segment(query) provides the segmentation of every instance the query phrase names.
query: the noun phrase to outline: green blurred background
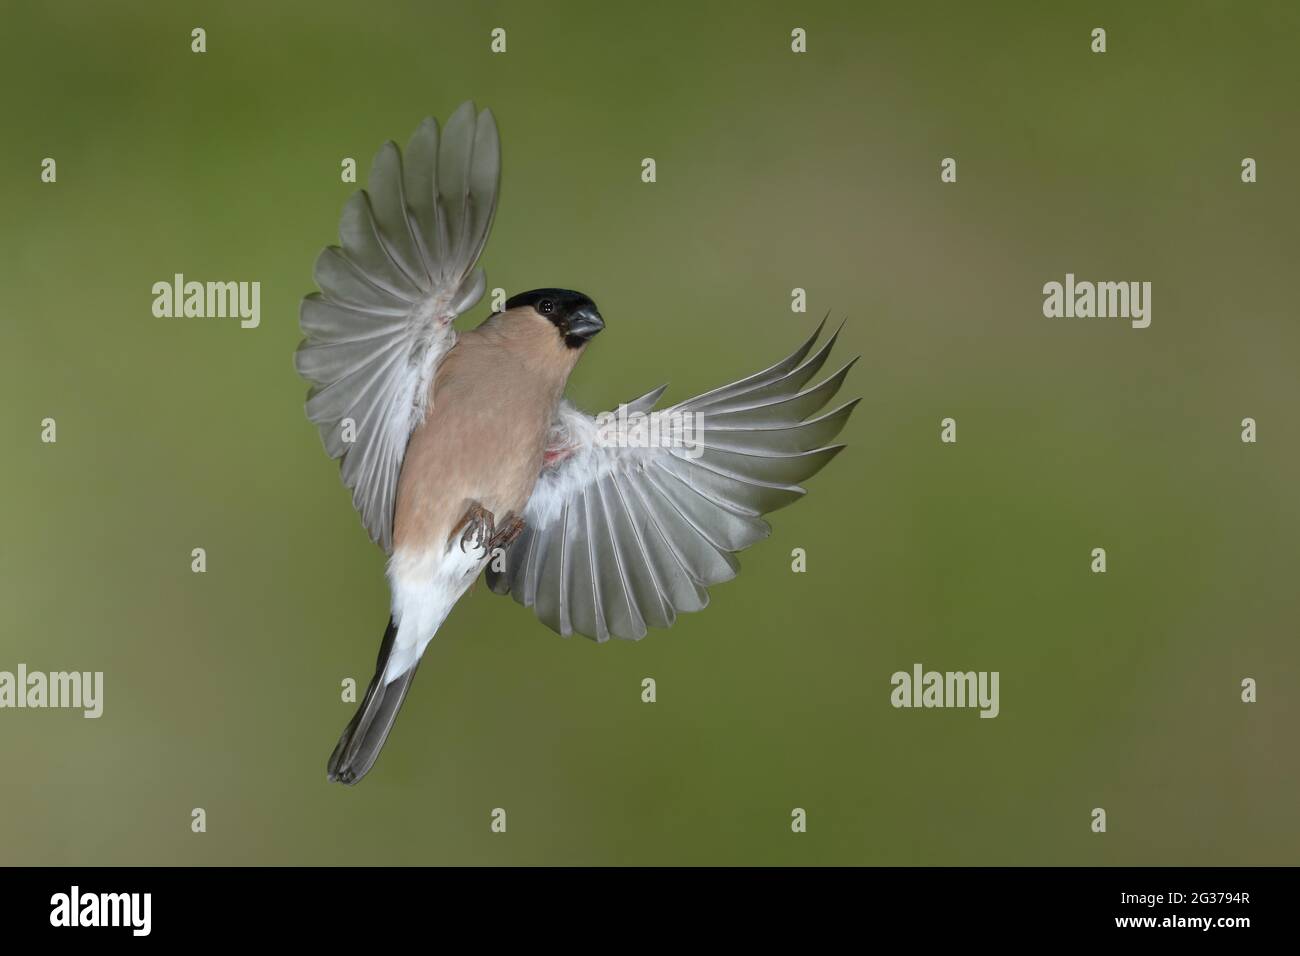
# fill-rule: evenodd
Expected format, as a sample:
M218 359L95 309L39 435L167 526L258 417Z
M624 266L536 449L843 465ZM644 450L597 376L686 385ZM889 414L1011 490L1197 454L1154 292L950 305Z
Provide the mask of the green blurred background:
M1285 864L1300 860L1296 552L1300 539L1296 296L1300 7L1289 3L870 4L866 3L312 3L4 5L0 372L3 433L0 669L104 670L105 716L93 722L72 711L0 711L0 862L30 864L714 864ZM863 355L844 393L865 398L844 434L849 446L702 612L637 644L559 639L513 602L476 588L438 635L377 770L354 790L325 783L325 761L353 707L338 698L342 678L368 679L388 612L383 566L302 408L306 388L292 370L299 304L352 186L339 182L340 159L356 157L362 182L376 148L470 98L497 113L505 150L502 202L485 261L490 287L574 286L594 296L610 325L577 371L570 394L592 412L670 379L672 401L756 369L786 353L825 312L849 319L840 356ZM920 661L928 668L1001 671L1001 716L891 708L889 675ZM1043 318L1041 285L1069 273L1083 279L1152 281L1153 324ZM196 280L260 280L263 323L152 317L150 285L179 271ZM1109 573L1089 573L1091 548L1108 549ZM808 289L808 315L790 313L791 288ZM1243 416L1259 421L1258 445L1238 440ZM939 161L957 158L959 182L940 184ZM1107 28L1109 53L1089 52L1092 27ZM507 28L508 53L489 53L489 31ZM1259 703L1239 702L1244 676L1259 680ZM1259 161L1259 183L1240 183L1243 156ZM43 417L58 419L58 444L39 442ZM44 156L57 158L58 184L38 181ZM958 420L958 444L939 443L944 416ZM489 832L492 808L508 810L508 834ZM657 678L658 703L640 703L642 677ZM791 808L808 810L808 833L790 833ZM788 50L793 27L808 30L808 54ZM190 573L193 547L207 548L208 573ZM208 53L189 52L194 26L207 29ZM639 181L644 156L658 160L658 183ZM192 807L207 810L208 833L190 832ZM791 573L793 547L808 550L808 573ZM1096 806L1110 815L1105 836L1088 828Z

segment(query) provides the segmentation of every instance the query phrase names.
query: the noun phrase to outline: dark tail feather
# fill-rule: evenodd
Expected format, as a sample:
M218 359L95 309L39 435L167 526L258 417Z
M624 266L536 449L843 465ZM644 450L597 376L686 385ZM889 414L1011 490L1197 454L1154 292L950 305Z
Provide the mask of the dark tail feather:
M380 650L375 674L359 708L345 729L329 760L328 779L350 785L357 783L374 765L393 725L414 677L418 664L390 683L384 685L384 674L398 629L391 617Z

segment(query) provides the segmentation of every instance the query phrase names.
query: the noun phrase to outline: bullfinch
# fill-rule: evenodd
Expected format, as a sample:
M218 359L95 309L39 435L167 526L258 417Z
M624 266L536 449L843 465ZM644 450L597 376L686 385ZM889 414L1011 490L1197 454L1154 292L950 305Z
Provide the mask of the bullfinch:
M315 263L316 292L302 301L296 369L310 384L306 406L370 536L388 554L390 617L367 692L328 761L328 779L354 785L373 767L412 683L422 654L454 606L484 570L490 590L511 596L559 634L636 639L708 604L707 587L734 577L740 567L733 554L770 534L762 516L803 496L800 485L845 447L833 443L858 400L822 412L842 386L852 361L812 386L839 333L814 350L822 325L791 354L769 368L670 407L656 408L666 385L593 418L564 400L566 380L606 322L590 296L563 288L542 288L514 295L472 331L457 332L452 323L485 293L485 272L477 266L494 218L501 172L499 136L492 113L465 102L444 125L424 119L403 153L391 141L378 150L367 185L344 205L338 246L326 247Z

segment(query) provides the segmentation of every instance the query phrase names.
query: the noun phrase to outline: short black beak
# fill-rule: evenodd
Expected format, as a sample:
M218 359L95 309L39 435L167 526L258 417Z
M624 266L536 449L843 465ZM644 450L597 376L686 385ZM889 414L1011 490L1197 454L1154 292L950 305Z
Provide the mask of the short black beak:
M580 342L588 340L600 332L605 326L602 318L597 310L593 307L584 307L572 313L568 321L566 335L569 339L575 339Z

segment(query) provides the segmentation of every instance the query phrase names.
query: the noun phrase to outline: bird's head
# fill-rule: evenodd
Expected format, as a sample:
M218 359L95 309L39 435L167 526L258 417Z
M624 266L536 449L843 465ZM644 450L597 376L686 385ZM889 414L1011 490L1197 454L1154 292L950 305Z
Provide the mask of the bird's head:
M604 322L595 304L588 296L576 291L554 288L545 288L530 291L513 296L505 303L506 310L530 310L552 327L568 349L581 349L587 342L604 328Z

